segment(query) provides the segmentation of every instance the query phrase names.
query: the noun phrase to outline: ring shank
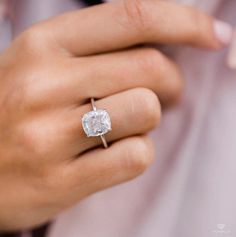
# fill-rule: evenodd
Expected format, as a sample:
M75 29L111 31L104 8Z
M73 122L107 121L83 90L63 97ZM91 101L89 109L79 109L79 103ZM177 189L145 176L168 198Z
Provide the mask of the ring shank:
M96 111L98 109L96 107L94 98L91 98L91 103L93 111Z
M104 147L104 148L108 148L108 145L104 135L101 135L100 137L103 143Z

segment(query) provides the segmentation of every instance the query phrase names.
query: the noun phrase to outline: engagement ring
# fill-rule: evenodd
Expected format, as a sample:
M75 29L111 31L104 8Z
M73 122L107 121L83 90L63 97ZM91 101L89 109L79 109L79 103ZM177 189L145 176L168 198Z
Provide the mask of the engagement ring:
M112 130L111 124L111 120L109 115L107 111L103 109L97 109L96 107L94 98L91 98L91 102L92 108L93 110L83 115L82 122L83 129L87 136L88 137L96 137L100 136L104 146L106 149L108 146L105 138L105 134Z

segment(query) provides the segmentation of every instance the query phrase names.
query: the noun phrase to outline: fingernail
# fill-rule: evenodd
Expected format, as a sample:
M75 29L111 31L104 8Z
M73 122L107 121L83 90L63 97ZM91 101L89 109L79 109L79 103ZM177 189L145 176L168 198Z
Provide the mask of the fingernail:
M236 31L235 31L231 46L229 52L228 58L227 61L228 66L232 69L236 69Z
M227 23L222 21L216 20L214 23L214 28L215 34L217 38L221 44L226 45L230 44L230 43L232 39L233 31L231 26Z

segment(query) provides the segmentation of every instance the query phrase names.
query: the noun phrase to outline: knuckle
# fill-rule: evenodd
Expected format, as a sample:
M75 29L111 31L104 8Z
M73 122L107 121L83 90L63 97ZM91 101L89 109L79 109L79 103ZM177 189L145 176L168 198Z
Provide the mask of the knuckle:
M161 60L160 54L156 49L152 48L147 48L147 49L140 50L142 51L138 54L137 60L138 66L142 69L148 72L149 73L153 74L153 71L156 71L157 65L159 65Z
M188 16L189 20L189 27L190 35L189 33L190 41L196 41L196 39L198 39L203 36L205 37L207 30L208 26L209 26L208 22L206 15L202 13L191 7L186 7L186 15Z
M156 94L152 91L148 89L144 88L138 88L140 89L135 89L137 90L135 95L133 96L133 100L134 106L137 106L138 105L140 110L139 111L141 115L141 117L145 125L147 130L149 130L156 126L160 122L161 114L161 110L160 103L158 99Z
M50 146L49 136L46 135L46 131L42 130L44 129L39 129L41 126L37 123L34 124L34 122L29 122L29 123L19 126L17 130L18 139L24 152L26 152L37 158L46 158L50 152Z
M46 85L44 80L45 76L45 71L44 66L38 65L32 65L31 69L26 69L25 72L24 78L19 82L21 82L18 88L18 100L19 102L18 107L20 107L22 111L26 112L33 111L39 111L43 109L48 106L54 94L56 94L55 90L54 85Z
M42 28L34 26L24 32L19 36L18 41L23 49L24 49L26 54L38 53L38 50L45 50L47 44L47 40L45 40L46 33L45 32Z
M57 188L63 189L68 186L67 181L66 174L63 168L61 167L56 167L58 166L52 167L50 165L50 169L48 168L45 170L42 176L43 183L45 187L50 189L52 190L59 189Z
M172 93L171 100L171 104L173 104L177 103L180 99L183 93L185 84L184 85L184 81L182 77L182 72L178 69L177 68L178 74L176 77L176 80L174 82L172 86Z
M185 84L180 82L179 85L178 85L174 88L172 93L169 98L166 99L166 101L164 101L164 104L170 106L175 105L179 102L182 97L184 85Z
M153 154L153 147L152 147L149 139L141 137L137 137L133 143L126 151L126 155L125 159L126 163L126 166L130 169L136 174L138 174L142 173L149 167L153 160L154 155Z
M199 31L201 31L201 19L200 14L196 11L192 9L190 11L190 17L192 24L194 27L193 26L192 37L200 36L199 35Z
M18 108L20 108L22 112L23 111L31 111L36 109L38 102L38 95L37 91L32 88L30 84L32 83L28 83L27 84L27 80L29 81L30 80L30 76L28 74L25 79L26 81L26 82L23 82L18 92L19 96L18 94Z
M184 87L185 85L184 83L182 71L180 69L177 65L173 65L174 68L175 66L175 70L173 72L171 83L168 83L168 85L166 89L168 91L168 95L166 92L165 94L163 93L162 97L164 101L162 101L164 104L170 106L175 104L178 103L181 98L181 97L183 94Z
M148 11L147 6L148 3L142 0L123 0L121 10L124 16L125 22L125 24L128 28L130 31L130 27L139 33L140 33L149 29L149 25L150 19Z
M161 98L161 102L163 102L166 104L173 104L177 102L180 98L181 97L184 85L182 73L179 67L173 62L169 60L160 52L153 48L142 49L138 54L136 58L139 68L144 71L153 76L153 78L164 78L168 75L171 74L171 83L169 83L169 80L162 82L162 87L164 84L164 89L162 94L162 91L158 91Z

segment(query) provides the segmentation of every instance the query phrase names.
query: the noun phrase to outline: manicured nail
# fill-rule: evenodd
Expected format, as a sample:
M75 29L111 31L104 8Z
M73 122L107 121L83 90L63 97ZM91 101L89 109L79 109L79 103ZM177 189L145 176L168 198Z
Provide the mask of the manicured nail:
M231 46L229 52L227 62L228 66L233 69L236 69L236 31L235 31Z
M232 39L233 31L231 26L227 23L222 21L216 20L214 23L214 30L217 38L220 42L221 44L225 45L229 45Z

